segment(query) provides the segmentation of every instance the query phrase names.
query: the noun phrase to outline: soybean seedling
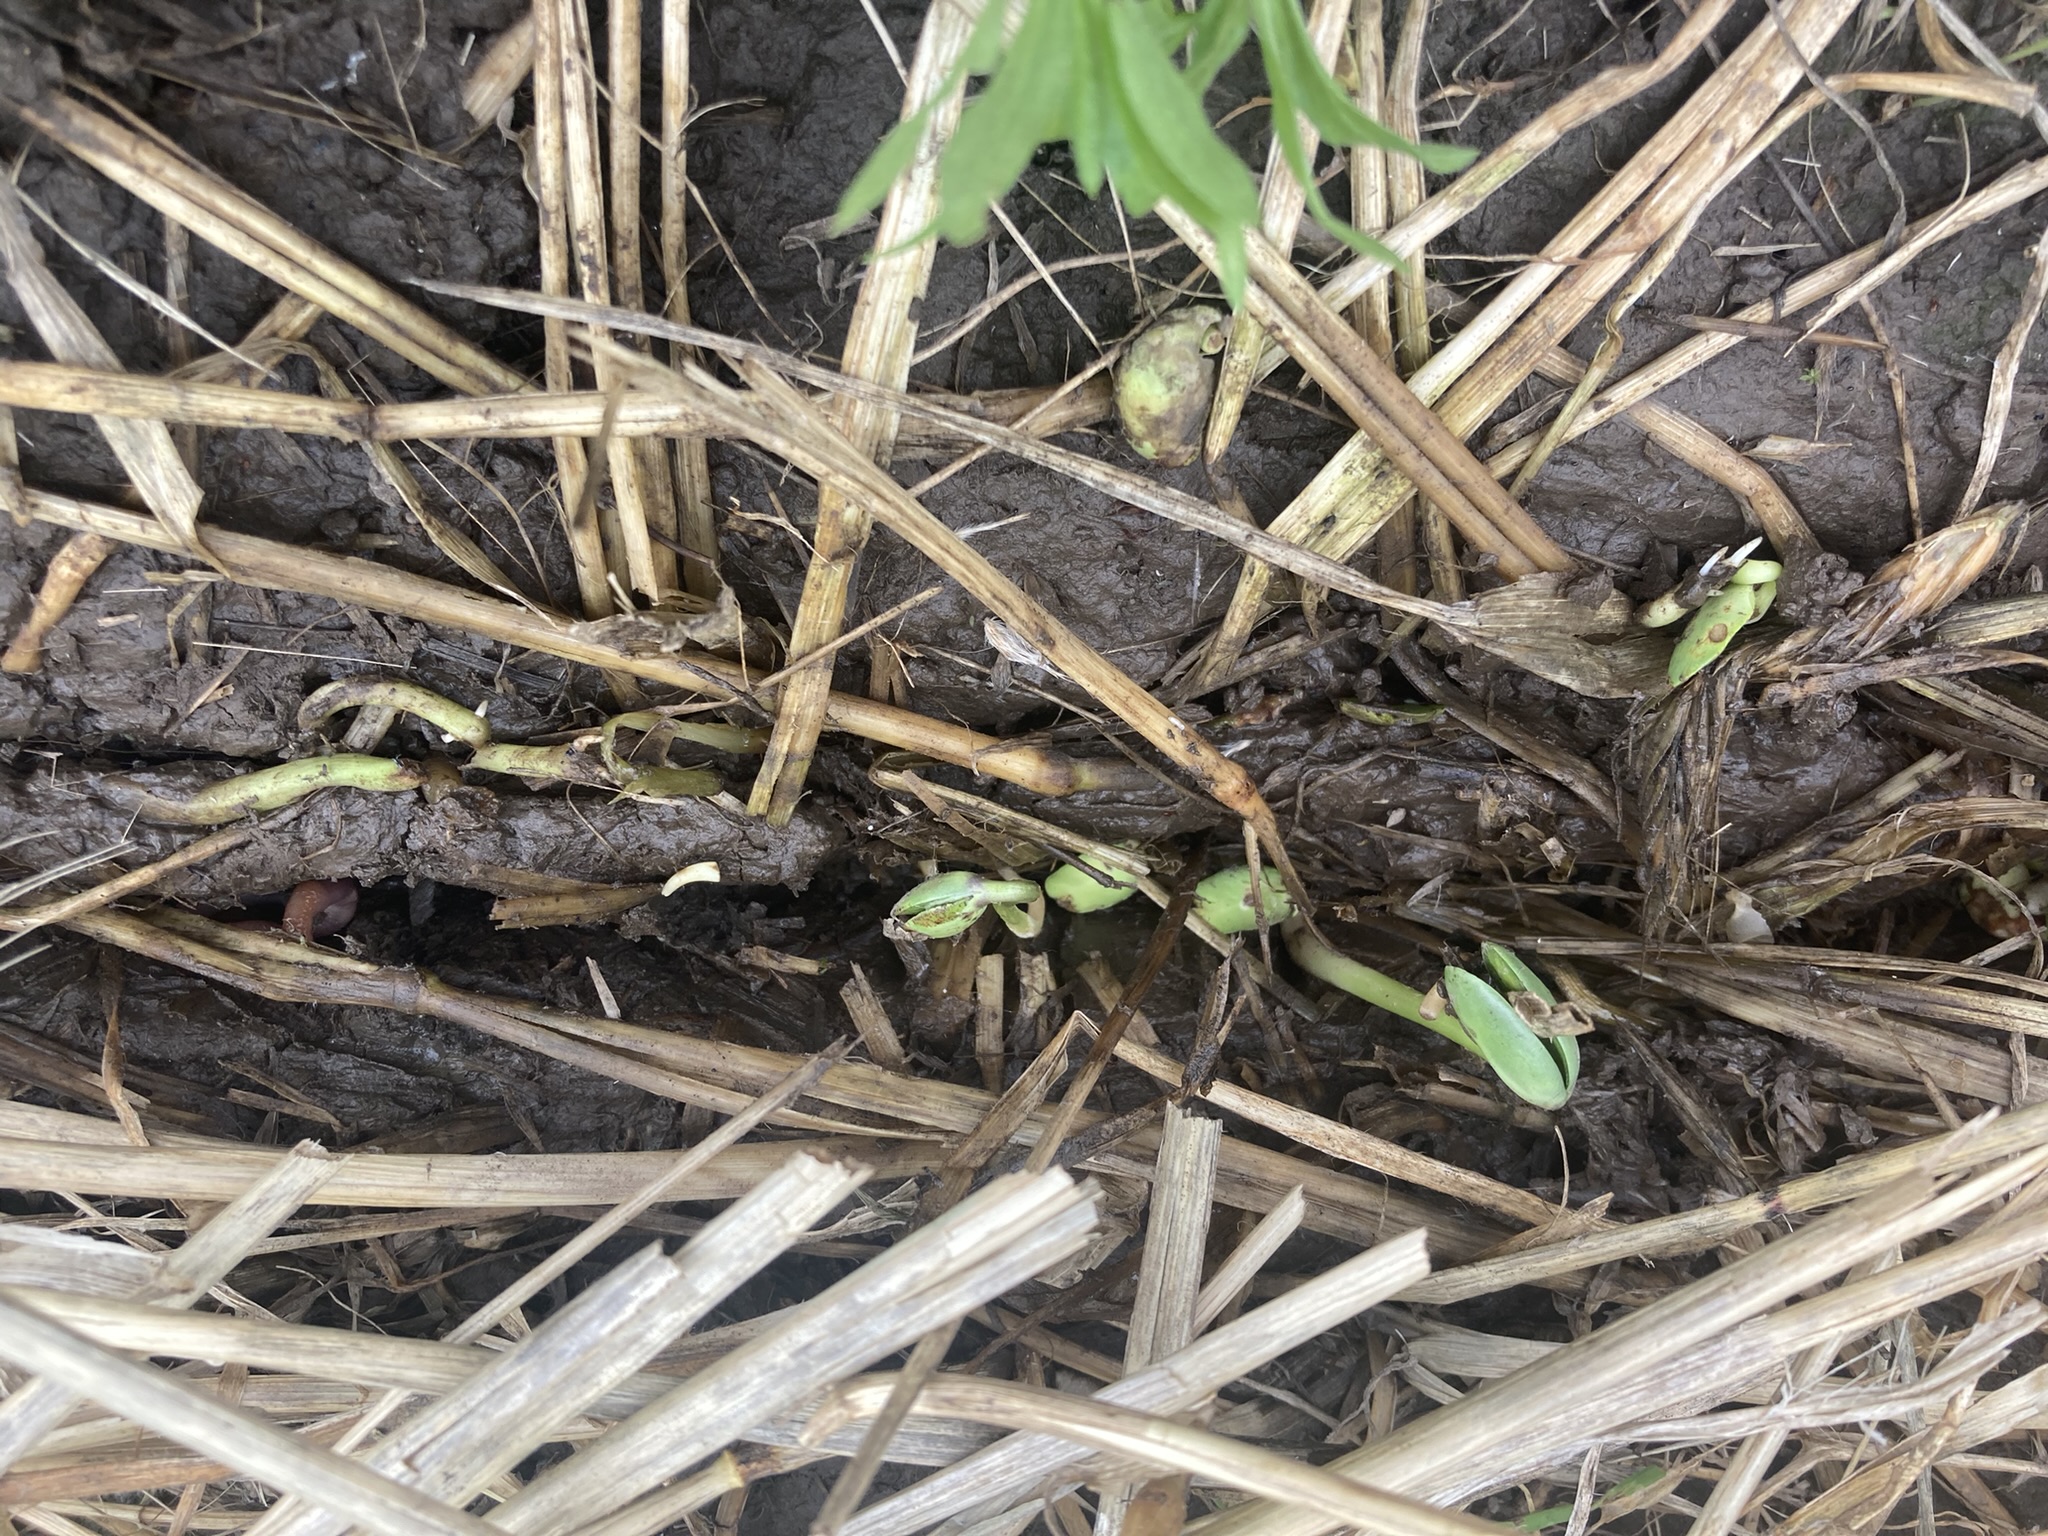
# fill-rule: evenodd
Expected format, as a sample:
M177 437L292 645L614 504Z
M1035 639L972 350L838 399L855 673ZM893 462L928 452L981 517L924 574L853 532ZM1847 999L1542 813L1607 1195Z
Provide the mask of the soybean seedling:
M1039 931L1040 919L1029 909L1043 897L1039 885L1029 880L990 878L968 871L954 871L931 878L912 888L892 907L889 916L908 931L926 939L950 938L965 932L984 912L993 908L999 920L1020 937L1031 938Z
M1137 887L1127 875L1093 854L1083 854L1078 861L1086 870L1073 863L1063 864L1044 880L1044 895L1070 913L1082 914L1103 911L1118 905L1137 893Z
M1211 875L1196 886L1193 914L1221 934L1239 934L1258 927L1261 907L1268 925L1278 924L1294 916L1294 904L1277 872L1268 866L1262 870L1260 883L1261 899L1255 904L1250 870L1244 866L1236 866Z
M1783 568L1776 560L1747 559L1736 567L1725 586L1705 599L1694 612L1673 653L1666 674L1674 687L1695 675L1726 651L1740 629L1764 615L1775 598L1776 584ZM1663 613L1649 613L1665 600L1661 599L1647 608L1645 622L1662 621Z
M1665 627L1687 617L1708 598L1728 585L1734 574L1763 543L1760 535L1731 550L1724 546L1705 558L1689 576L1638 610L1635 620L1645 628Z
M1490 941L1481 945L1482 957L1498 983L1497 988L1466 972L1455 972L1466 979L1454 989L1452 969L1446 971L1445 986L1460 1017L1481 1044L1480 1051L1508 1086L1533 1104L1549 1110L1563 1106L1574 1090L1581 1066L1577 1040L1569 1034L1538 1035L1529 1023L1524 1010L1512 1000L1526 994L1543 1011L1557 1008L1558 1000L1547 984L1511 950ZM1468 994L1465 1005L1458 1002L1458 991Z
M1568 1036L1547 1038L1536 1033L1510 996L1526 993L1544 1009L1558 1006L1555 996L1539 976L1509 950L1491 943L1482 946L1482 955L1500 987L1466 971L1449 967L1443 976L1452 1011L1433 1006L1423 993L1332 949L1297 912L1276 873L1266 869L1260 882L1266 921L1278 925L1289 953L1304 971L1333 987L1431 1030L1487 1061L1508 1088L1535 1106L1553 1110L1568 1101L1580 1072L1577 1043ZM1206 878L1196 889L1195 915L1225 934L1246 932L1257 924L1250 869L1239 865Z
M1566 1035L1549 1040L1538 1035L1507 996L1480 977L1457 967L1446 968L1442 981L1452 1009L1431 1008L1423 993L1333 950L1297 917L1283 925L1282 935L1297 964L1321 981L1431 1030L1485 1060L1511 1091L1538 1108L1558 1109L1570 1098L1580 1068L1576 1042ZM1548 988L1511 953L1489 944L1482 950L1503 987L1532 994L1555 1006Z

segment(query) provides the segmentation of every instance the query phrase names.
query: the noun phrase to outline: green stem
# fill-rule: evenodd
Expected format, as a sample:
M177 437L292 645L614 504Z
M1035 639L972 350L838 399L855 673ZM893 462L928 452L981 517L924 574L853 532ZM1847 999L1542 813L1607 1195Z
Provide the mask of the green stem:
M758 755L764 752L769 733L763 730L713 721L691 721L671 719L654 710L642 710L614 717L605 723L604 732L607 742L620 729L652 734L665 742L678 740L733 754Z
M478 746L467 766L470 770L503 774L530 779L556 778L572 782L600 785L608 784L594 762L584 762L571 743L543 746L493 742Z
M988 904L1019 905L1028 905L1041 895L1041 889L1036 882L1018 879L985 879L981 888L981 895Z
M192 826L217 824L287 806L325 787L344 787L376 792L401 792L425 786L428 777L421 765L404 760L356 754L340 754L290 762L220 781L183 800L159 796L123 779L109 779L108 784L136 793L136 813L154 823Z
M1322 981L1357 998L1438 1033L1469 1050L1477 1050L1471 1038L1448 1010L1435 1017L1424 1016L1422 993L1330 948L1297 916L1283 923L1281 933L1291 955L1304 970Z
M299 709L298 722L303 729L313 729L343 710L382 707L413 715L476 750L491 742L490 726L478 714L447 698L411 682L356 677L332 682L309 695Z

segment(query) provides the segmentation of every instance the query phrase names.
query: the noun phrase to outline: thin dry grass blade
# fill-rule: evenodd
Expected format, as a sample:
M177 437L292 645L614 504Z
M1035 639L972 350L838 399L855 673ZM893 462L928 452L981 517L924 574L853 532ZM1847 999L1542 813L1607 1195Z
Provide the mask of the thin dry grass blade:
M1236 316L1218 367L1203 449L1204 460L1214 464L1228 449L1266 345L1266 330L1248 315ZM1290 257L1307 196L1288 168L1277 128L1270 144L1262 180L1260 228L1282 255ZM1333 67L1351 10L1351 0L1315 0L1308 10L1307 30L1325 70ZM1308 118L1297 116L1293 132L1311 164L1316 157L1321 140Z
M2009 333L1994 360L1989 393L1985 407L1977 460L1969 482L1956 505L1958 519L1971 513L1991 483L2003 443L2022 355L2048 294L2048 230L2036 240L2034 265Z
M399 353L452 388L474 394L511 392L523 383L515 373L405 299L308 238L227 182L69 97L54 94L16 107L25 121L132 194L246 264Z
M36 1187L45 1173L71 1187L115 1193L223 1200L267 1166L267 1154L199 1139L206 1156L121 1159L101 1149L121 1140L118 1129L101 1121L0 1102L0 1177L18 1187ZM538 1161L389 1155L350 1170L344 1203L423 1208L468 1203L504 1209L617 1202L661 1169L643 1154ZM1362 1244L1381 1241L1387 1232L1426 1228L1437 1250L1453 1259L1470 1259L1506 1236L1501 1230L1391 1190L1228 1137L1218 1160L1217 1199L1240 1209L1265 1212L1300 1186L1308 1201L1308 1226ZM561 1027L552 1040L570 1041L569 1032L631 1042L671 1068L661 1080L719 1109L743 1107L747 1097L770 1089L799 1063L789 1056L528 1008L527 1015ZM993 1102L985 1092L846 1063L829 1071L814 1095L822 1101L912 1126L964 1135L987 1121ZM852 1155L874 1164L883 1177L930 1171L938 1154L887 1140L813 1141L821 1155ZM707 1172L692 1198L732 1198L766 1175L750 1147L738 1147ZM1154 1133L1140 1132L1088 1164L1129 1178L1150 1176ZM507 1019L516 1004L470 995L468 1005ZM1044 1132L1042 1113L1020 1127L1017 1139L1029 1146ZM1753 1214L1732 1231L1765 1219ZM1083 1114L1079 1129L1097 1118Z
M431 511L416 479L390 443L371 441L364 444L372 464L439 551L478 582L503 596L523 603L527 601L518 588L490 556L466 534ZM344 379L323 352L299 343L291 351L313 363L323 397L336 401L351 401L355 398Z
M1217 1078L1202 1088L1199 1095L1219 1109L1274 1131L1328 1156L1462 1200L1522 1223L1541 1227L1558 1213L1538 1196L1471 1171L1412 1151L1395 1143ZM1117 1045L1117 1056L1162 1083L1179 1086L1186 1074L1183 1065L1164 1053L1126 1038Z
M320 595L422 620L596 667L726 699L743 697L747 678L740 664L711 656L676 657L638 654L593 637L587 629L373 562L239 534L212 532L209 549L241 583L262 588ZM1053 749L1023 746L852 695L832 694L827 719L832 727L1023 785L1035 793L1058 796L1086 788L1126 786L1150 780L1125 762L1077 760ZM103 534L127 543L176 552L175 543L146 517L36 491L30 494L30 511L40 521Z
M686 130L690 108L689 0L661 0L662 78L659 139L661 200L659 238L665 317L687 325L691 319L687 285L689 262L688 244ZM701 435L681 434L673 439L679 539L692 555L683 562L681 574L685 590L702 597L714 596L720 586L718 537L706 447Z
M49 272L11 183L0 187L0 257L16 297L46 347L57 361L119 372L123 366L86 313ZM146 504L188 553L206 558L198 532L198 515L203 494L162 422L95 417L95 423Z
M1745 340L1742 334L1734 331L1703 332L1611 383L1574 425L1573 438L1625 412L1633 413L1658 390ZM1820 302L1868 272L1887 254L1884 242L1875 242L1793 279L1782 293L1729 315L1728 323L1767 324ZM1939 223L1947 235L1983 222L2048 188L2048 156L2023 163L1941 213L1908 226L1908 240L1921 240ZM1551 354L1541 370L1559 382L1575 382L1581 364L1561 349ZM1524 440L1506 448L1490 462L1498 474L1519 464L1531 445ZM1927 240L1930 245L1943 237L1939 232ZM1639 422L1649 431L1649 420Z
M255 834L247 827L227 828L200 838L164 858L120 874L89 889L31 908L0 912L0 930L20 933L92 912L148 888L167 875L186 868L246 843Z
M558 0L536 0L533 15L535 43L533 61L534 126L530 138L530 177L537 205L541 285L544 292L565 296L569 292L573 214L569 187L568 104L564 95L574 34L568 8ZM590 467L583 442L561 435L554 440L560 514L569 545L582 611L593 620L613 612L601 531L589 485ZM567 327L558 319L544 321L544 377L550 392L566 392L573 384Z

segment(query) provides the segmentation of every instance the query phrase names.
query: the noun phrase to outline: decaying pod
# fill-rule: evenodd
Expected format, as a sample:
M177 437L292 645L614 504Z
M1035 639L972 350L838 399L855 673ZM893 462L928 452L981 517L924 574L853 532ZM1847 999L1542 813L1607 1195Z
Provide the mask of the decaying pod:
M1191 463L1199 450L1215 386L1216 356L1227 340L1227 313L1211 306L1193 304L1164 314L1132 342L1115 372L1115 396L1123 432L1136 453L1170 467Z

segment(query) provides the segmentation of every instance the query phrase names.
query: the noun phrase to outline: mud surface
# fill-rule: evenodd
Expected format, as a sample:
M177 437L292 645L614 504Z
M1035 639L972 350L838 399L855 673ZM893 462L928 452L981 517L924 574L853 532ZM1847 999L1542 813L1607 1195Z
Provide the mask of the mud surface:
M347 948L472 989L591 1013L598 971L628 1020L784 1049L815 1050L845 1029L838 989L858 962L907 1031L919 1070L979 1082L963 999L937 1007L878 930L918 857L959 841L918 807L871 785L865 744L828 736L798 819L773 832L722 800L656 805L480 777L438 799L334 792L162 892L217 915L267 916L299 880L350 877L366 888ZM534 218L516 142L460 115L463 70L520 9L512 0L267 0L253 40L244 6L222 1L113 14L22 8L75 72L296 225L380 277L538 287ZM411 679L489 715L500 740L560 739L619 708L596 672L329 600L174 578L187 562L124 548L103 565L31 674L0 679L0 858L34 869L131 835L139 860L189 836L129 822L113 778L190 787L316 747L294 716L312 688L363 671ZM1636 856L1580 797L1461 726L1374 726L1337 712L1339 700L1409 697L1377 615L1338 597L1315 620L1283 608L1253 641L1290 654L1184 708L1263 787L1313 888L1364 922L1332 931L1373 962L1426 985L1443 936L1382 915L1434 881L1541 884L1627 928ZM121 977L130 1084L184 1126L241 1137L318 1134L340 1144L568 1150L674 1146L688 1132L678 1105L458 1029L374 1009L278 1004L132 959ZM700 325L837 360L867 237L826 238L816 226L896 112L901 85L861 6L720 0L698 8L690 169L718 226L693 222L692 305ZM1581 1096L1558 1120L1477 1113L1450 1094L1474 1065L1435 1036L1350 1003L1233 1044L1236 1075L1453 1162L1573 1203L1611 1194L1617 1217L1690 1207L1726 1181L1623 1045L1590 1038ZM1875 128L1897 188L1857 125L1823 111L1720 196L1629 324L1623 371L1839 253L1942 206L2037 145L2030 125L1978 107L1900 103ZM1158 685L1224 610L1238 563L1223 547L1031 467L990 459L948 479L925 504L1141 684ZM1912 537L1892 392L1877 352L1776 340L1742 344L1658 396L1738 447L1787 436L1815 446L1767 466L1827 549L1866 574ZM2029 203L1918 260L1871 300L1901 354L1925 521L1939 526L1971 473L1990 370L2030 275L2042 211ZM1524 496L1544 528L1640 598L1701 554L1753 532L1738 499L1618 420L1561 449ZM1607 6L1491 3L1440 7L1428 46L1431 130L1485 149L1602 67L1648 57L1678 24L1674 6L1614 28ZM197 446L208 521L463 583L354 447L266 432L204 432ZM1901 721L1850 699L1738 718L1720 763L1724 863L1769 849L1929 750ZM998 663L976 604L951 585L885 631L918 712L1103 757L1133 742L1066 680ZM1712 68L1705 58L1563 142L1432 248L1432 307L1454 320L1486 300L1510 257L1537 250ZM917 384L955 392L1058 383L1141 320L1131 273L1108 262L1028 291L916 367ZM1744 1143L1790 1172L1834 1156L1856 1138L1797 1125L1803 1092L1837 1067L1735 1025L1674 1020L1644 1048L1690 1078ZM456 443L412 466L440 515L465 526L538 602L572 596L544 444ZM77 1086L100 1059L106 977L91 945L46 934L47 948L0 975L0 1079L39 1101L98 1109ZM777 463L713 444L727 571L748 613L786 630L802 584L815 498ZM1350 432L1291 366L1252 399L1220 476L1262 524L1289 503ZM77 241L153 287L165 272L162 220L111 183L11 128L23 188ZM1631 705L1582 699L1473 653L1437 659L1484 708L1583 757L1630 793ZM1173 786L1045 801L943 770L934 775L1092 834L1220 860L1238 836L1212 804ZM489 901L565 883L649 883L706 858L725 872L609 924L498 932ZM1051 151L1006 206L1045 261L1124 248L1115 212L1085 201ZM176 361L158 316L44 229L46 260L131 370L162 374ZM123 477L87 420L20 412L22 472L31 485L119 503ZM1027 262L1006 235L940 256L919 319L934 340ZM2029 344L1989 500L2042 490L2048 339ZM191 312L216 337L246 333L279 294L220 251L194 240ZM1150 923L1133 909L1055 923L1044 945L1064 982L1093 954L1128 975ZM415 291L418 301L522 371L540 369L539 322ZM404 400L440 391L401 358L328 321L311 338L367 387ZM915 551L881 533L858 569L855 621L942 580ZM62 532L0 521L0 625L17 625ZM1212 961L1184 946L1144 1005L1167 1047L1185 1053ZM1203 469L1153 469L1105 427L1065 441L1208 498L1220 488ZM397 155L322 116L328 106L406 128L437 154ZM1351 1375L1323 1356L1299 1362L1292 1388L1337 1413ZM776 1479L741 1529L794 1530L803 1482ZM2002 592L2038 586L2048 528L2034 527L1997 577ZM877 0L880 18L907 57L923 10L918 0ZM837 687L865 694L876 652L857 642L839 656ZM8 356L44 356L2 284ZM749 946L823 963L816 977L748 962ZM1145 268L1148 293L1194 270L1178 249ZM1240 63L1218 85L1212 109L1244 100L1256 82ZM1141 1106L1153 1090L1112 1073L1107 1108ZM1309 1419L1275 1410L1274 1439L1310 1437ZM789 1278L755 1286L734 1305L764 1310ZM1262 157L1262 112L1228 130ZM278 1112L278 1082L328 1117ZM1855 905L1807 930L1825 937L1863 920ZM1582 359L1601 341L1597 312L1569 342ZM1530 384L1500 411L1504 419L1553 395ZM1896 43L1867 67L1925 67ZM1753 4L1722 30L1731 47L1764 11ZM438 743L403 731L390 749L427 756ZM291 361L283 386L315 391L310 366ZM715 765L743 799L751 764ZM1165 235L1144 219L1128 235L1140 249ZM410 1298L387 1322L425 1329ZM900 460L910 482L946 458ZM1096 1003L1075 980L1060 1004Z

